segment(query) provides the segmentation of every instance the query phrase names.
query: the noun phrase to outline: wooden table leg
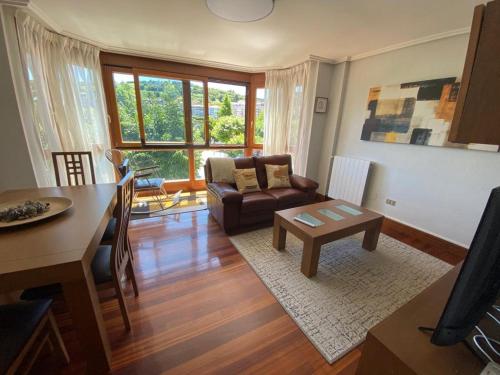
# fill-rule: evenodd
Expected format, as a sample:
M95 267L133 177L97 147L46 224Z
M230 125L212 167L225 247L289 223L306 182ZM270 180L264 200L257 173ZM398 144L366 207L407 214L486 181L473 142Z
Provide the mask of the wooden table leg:
M319 261L321 246L318 240L311 239L307 239L304 243L303 255L302 256L301 271L306 277L310 278L316 275Z
M280 224L280 220L279 218L276 214L274 218L273 240L273 247L278 250L281 251L285 249L286 239L286 229L284 229Z
M380 219L369 227L365 232L365 233L362 245L363 248L369 251L373 251L376 249L378 242L379 237L381 230L383 219Z
M87 363L86 374L105 374L109 372L111 364L111 351L95 286L92 275L86 277L82 269L82 279L63 283L63 288L65 299L68 305L71 315L83 353L87 358Z

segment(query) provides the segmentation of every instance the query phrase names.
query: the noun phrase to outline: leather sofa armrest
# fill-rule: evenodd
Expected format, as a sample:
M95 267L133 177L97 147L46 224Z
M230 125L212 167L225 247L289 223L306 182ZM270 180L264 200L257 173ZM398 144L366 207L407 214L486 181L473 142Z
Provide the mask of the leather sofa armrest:
M305 192L314 192L318 189L319 185L318 183L310 179L301 176L295 175L290 175L290 182L293 188L301 190Z
M234 203L241 204L243 198L243 194L238 191L230 185L226 183L217 183L208 183L206 187L217 196L223 203L234 204Z

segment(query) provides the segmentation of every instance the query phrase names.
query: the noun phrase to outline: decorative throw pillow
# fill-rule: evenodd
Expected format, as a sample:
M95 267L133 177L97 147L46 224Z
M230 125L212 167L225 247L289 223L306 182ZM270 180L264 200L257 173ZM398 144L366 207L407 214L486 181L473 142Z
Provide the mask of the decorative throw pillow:
M212 182L218 182L229 183L231 184L235 182L233 174L233 170L235 169L235 164L234 159L230 158L225 158L219 157L221 158L215 157L217 158L209 158L212 174Z
M282 165L273 165L267 164L265 165L268 184L268 189L278 188L282 188L291 187L288 171L288 164Z
M233 172L234 178L236 182L237 188L240 193L256 192L261 190L256 176L256 172L255 168L251 168L247 169L234 169Z

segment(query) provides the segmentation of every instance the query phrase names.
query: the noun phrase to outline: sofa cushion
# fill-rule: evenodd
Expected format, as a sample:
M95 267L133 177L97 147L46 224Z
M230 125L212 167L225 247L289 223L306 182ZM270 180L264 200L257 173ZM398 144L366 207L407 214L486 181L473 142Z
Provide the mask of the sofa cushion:
M271 211L277 209L277 200L271 195L260 192L249 193L243 194L243 199L241 207L241 213L247 213L261 211Z
M277 200L277 206L280 210L280 208L286 208L295 205L299 205L308 202L308 197L306 193L302 191L292 188L278 188L276 189L267 189L262 192L271 196Z
M212 174L212 182L230 183L234 183L235 182L233 174L233 170L235 169L235 164L234 159L230 158L220 157L216 157L214 158L208 158L209 163L210 162Z
M233 169L233 173L237 188L240 193L245 193L256 192L261 190L258 183L256 176L255 168L249 168L247 169Z
M292 166L291 155L286 154L284 155L277 155L269 156L255 157L255 165L257 177L261 188L267 188L268 185L267 180L266 168L265 166L266 164L275 165L283 165L288 164L288 173L292 175Z
M266 170L268 186L269 189L280 188L292 188L291 187L288 171L288 165L275 165L265 164Z
M234 161L235 168L240 169L249 168L253 168L255 167L255 163L253 157L244 157L240 158L235 158ZM205 163L205 168L204 166L205 174L205 180L208 182L214 182L213 180L212 171L212 167L210 162L210 158L208 158Z

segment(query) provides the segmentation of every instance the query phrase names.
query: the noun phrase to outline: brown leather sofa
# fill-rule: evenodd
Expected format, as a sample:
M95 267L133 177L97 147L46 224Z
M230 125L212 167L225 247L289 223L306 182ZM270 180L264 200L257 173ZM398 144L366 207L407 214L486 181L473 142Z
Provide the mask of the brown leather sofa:
M205 177L207 188L208 211L222 227L227 234L248 227L272 225L275 211L312 203L315 201L318 185L315 181L293 174L290 155L275 155L273 156L234 158L236 169L256 168L256 173L259 184L262 191L242 194L236 188L235 184L213 182L210 161L205 164ZM267 189L266 164L279 165L288 164L291 188L285 188Z

